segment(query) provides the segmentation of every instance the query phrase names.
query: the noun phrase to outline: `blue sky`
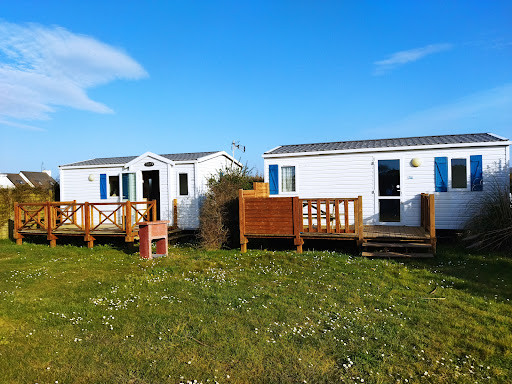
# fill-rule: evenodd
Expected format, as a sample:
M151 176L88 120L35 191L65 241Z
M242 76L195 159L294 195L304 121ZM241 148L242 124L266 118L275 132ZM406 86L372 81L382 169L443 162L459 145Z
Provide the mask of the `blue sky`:
M278 145L287 144L459 133L492 132L512 139L512 1L367 1L159 1L18 1L0 2L0 127L1 135L0 172L41 169L41 164L57 173L58 165L99 157L138 155L150 150L159 154L216 150L230 151L233 139L246 146L246 153L236 152L236 157L262 173L261 153Z

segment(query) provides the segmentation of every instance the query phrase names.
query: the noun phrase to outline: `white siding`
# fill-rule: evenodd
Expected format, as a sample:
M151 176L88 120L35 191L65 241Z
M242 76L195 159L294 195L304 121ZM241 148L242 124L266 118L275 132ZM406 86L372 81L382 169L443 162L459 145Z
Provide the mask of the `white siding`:
M378 159L401 159L401 197L402 203L401 222L396 225L418 226L420 222L420 193L434 193L436 197L436 226L440 229L461 229L473 210L468 208L482 196L482 192L454 190L449 185L448 192L435 192L434 175L434 158L439 157L458 158L467 158L468 187L469 183L470 164L469 159L470 155L483 155L484 191L490 189L493 183L508 185L508 147L496 146L492 147L482 147L428 150L416 150L385 152L375 152L270 158L264 159L264 178L268 183L268 165L273 164L279 165L279 184L281 188L281 166L296 166L296 193L281 193L273 196L298 196L302 198L346 198L363 196L363 215L365 224L378 223L378 210L376 206L376 165ZM416 168L409 164L415 156L422 160L421 166ZM449 163L449 179L451 182L451 171Z
M142 185L143 181L142 176L142 171L159 171L160 195L160 220L168 220L172 221L172 200L170 199L169 188L169 172L173 172L169 170L168 163L163 162L151 156L145 156L137 161L136 163L131 164L128 171L137 173L137 188L136 186L137 201L143 201L142 192ZM152 162L154 165L150 167L143 165L148 162Z
M181 229L197 229L199 226L199 205L195 182L195 163L190 163L188 164L178 164L175 166L176 188L176 196L178 204L178 224ZM188 196L180 196L179 191L179 174L184 173L188 174Z
M207 191L207 181L210 176L218 173L219 170L225 169L233 164L228 158L223 155L219 155L215 157L205 161L200 162L197 164L198 190L199 195L204 195ZM234 163L233 167L238 167L238 165Z

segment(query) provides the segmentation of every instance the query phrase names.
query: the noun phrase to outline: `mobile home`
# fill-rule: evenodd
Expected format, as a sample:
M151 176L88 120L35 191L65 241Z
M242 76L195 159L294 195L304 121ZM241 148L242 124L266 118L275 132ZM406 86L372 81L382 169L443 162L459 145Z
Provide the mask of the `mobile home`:
M337 198L362 196L363 222L368 225L420 226L420 194L435 194L435 226L439 229L462 229L474 210L480 196L496 186L509 187L510 140L491 133L481 133L351 141L279 146L264 153L264 179L269 183L270 197L297 196L302 199L315 198Z
M200 201L206 190L208 177L222 169L233 166L241 167L240 163L223 151L209 152L183 153L159 155L147 152L139 156L97 158L60 166L60 190L62 201L92 202L90 203L156 200L157 204L157 219L170 221L171 224L182 229L197 229L199 225L199 217ZM175 198L177 202L177 216L173 211ZM178 222L174 224L173 219L177 217Z

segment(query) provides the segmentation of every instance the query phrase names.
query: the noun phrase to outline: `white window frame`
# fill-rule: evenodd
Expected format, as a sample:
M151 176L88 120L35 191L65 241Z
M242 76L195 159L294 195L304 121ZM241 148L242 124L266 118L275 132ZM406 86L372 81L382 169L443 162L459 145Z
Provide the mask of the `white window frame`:
M107 194L107 199L121 199L122 195L122 178L120 173L107 173L107 184L108 184L107 188L108 196ZM111 194L110 181L110 177L114 177L117 176L118 178L118 195L116 196L112 196Z
M272 195L277 197L280 196L288 197L291 196L291 197L298 196L299 192L299 183L298 185L299 178L298 165L293 163L287 163L283 164L278 164L278 195ZM283 191L282 174L282 168L285 167L294 167L295 169L295 191L291 191L287 192Z
M471 187L470 156L466 156L462 155L463 156L446 156L448 159L448 187L447 191L449 192L453 191L454 192L458 192L471 191ZM452 172L452 159L466 159L466 188L452 188L453 183Z
M181 171L177 170L177 197L180 198L187 198L191 196L190 181L191 178L190 177L191 172L185 171ZM186 195L182 195L180 192L180 175L182 174L186 174L187 176L187 193Z

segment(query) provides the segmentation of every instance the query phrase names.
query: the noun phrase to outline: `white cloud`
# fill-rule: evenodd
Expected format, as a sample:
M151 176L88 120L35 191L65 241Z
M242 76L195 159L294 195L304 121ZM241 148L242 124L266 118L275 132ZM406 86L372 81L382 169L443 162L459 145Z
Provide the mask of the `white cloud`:
M10 120L37 120L48 119L55 106L62 106L100 113L113 113L109 107L88 97L86 90L118 79L138 79L146 77L147 73L144 68L120 49L105 44L89 36L74 34L59 26L47 27L36 24L28 24L22 25L0 22L0 124L29 128L33 127L13 122Z
M432 108L412 114L392 123L381 126L366 133L385 137L414 136L476 132L502 132L509 137L511 136L510 127L512 127L512 82L501 86L473 94L450 103Z
M395 68L418 60L432 54L452 49L452 44L444 44L433 44L423 47L404 51L400 51L392 54L386 59L374 62L375 68L374 75L381 75Z

